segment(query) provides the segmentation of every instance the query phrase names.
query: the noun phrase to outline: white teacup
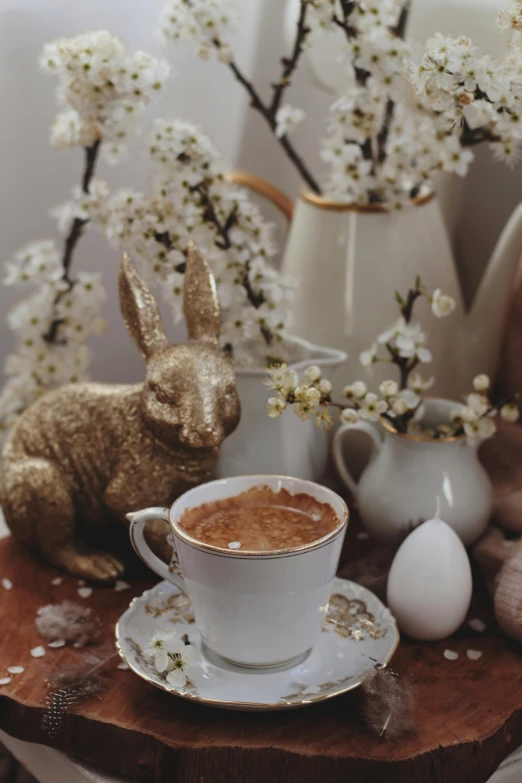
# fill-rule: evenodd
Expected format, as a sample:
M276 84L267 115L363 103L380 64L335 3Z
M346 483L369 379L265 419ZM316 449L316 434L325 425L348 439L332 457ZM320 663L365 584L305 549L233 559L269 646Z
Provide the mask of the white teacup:
M177 499L170 509L156 507L129 514L131 541L137 553L158 575L174 584L191 599L198 631L208 648L231 662L245 667L290 665L310 650L319 637L348 522L348 510L344 501L333 491L309 481L272 475L255 475L218 480L193 488ZM210 502L235 496L259 485L268 486L274 493L284 489L292 494L305 493L333 508L338 520L335 529L322 538L302 546L281 550L254 552L225 549L195 540L178 525L185 510ZM144 526L149 519L165 519L170 525L174 547L174 557L169 567L150 550L144 536Z

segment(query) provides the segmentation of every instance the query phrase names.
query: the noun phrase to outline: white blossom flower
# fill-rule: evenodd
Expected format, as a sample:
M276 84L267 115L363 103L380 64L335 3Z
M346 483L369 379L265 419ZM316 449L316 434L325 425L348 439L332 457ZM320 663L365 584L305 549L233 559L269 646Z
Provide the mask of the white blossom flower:
M380 400L376 394L372 393L367 393L363 400L361 402L358 410L360 418L369 421L378 421L381 415L388 409L388 405L384 400Z
M299 382L299 378L297 372L291 369L286 369L281 378L281 388L285 393L294 392L296 389Z
M176 650L179 639L175 633L161 631L153 634L145 646L145 653L153 657L154 665L158 672L162 673L166 671L169 665L169 660L168 656L173 644Z
M304 421L311 419L314 414L315 414L317 406L308 404L307 402L299 402L293 405L293 410L296 415Z
M421 401L421 399L412 389L406 388L399 392L400 397L407 403L408 409L412 410L417 408Z
M182 640L178 639L177 642L173 642L169 643L168 658L169 659L166 678L167 682L174 688L181 688L186 685L189 673L194 666L197 654L195 647L189 644L185 644Z
M484 374L480 374L473 379L473 387L476 392L487 392L490 387L490 380L488 376Z
M269 388L278 391L282 389L282 379L288 368L287 363L281 363L268 368L268 377L263 380L263 384Z
M451 297L442 293L440 289L436 289L433 293L432 297L431 306L432 312L436 317L441 318L451 314L454 310L456 306L455 300Z
M353 398L357 399L361 399L366 395L367 391L367 387L365 383L361 381L356 381L351 384L344 387L343 392L343 396L349 399Z
M412 373L408 379L408 387L417 394L421 394L425 391L433 386L435 380L434 376L428 379L424 379L419 373Z
M359 414L356 409L352 408L346 408L341 411L340 417L342 422L346 424L354 424L358 423L360 419Z
M332 428L334 421L327 407L322 405L315 413L315 426L319 429L324 430L328 430Z
M302 109L294 107L289 104L286 104L277 110L276 119L276 125L275 134L278 139L289 134L305 119L306 114Z
M407 413L409 407L405 399L399 396L394 398L389 402L391 410L393 414L401 416Z
M322 378L319 383L317 387L323 396L329 396L332 391L332 384L329 380Z
M392 397L396 395L399 388L397 382L391 380L387 380L382 382L379 388L381 394L385 397Z
M506 404L501 407L500 411L500 415L503 420L512 423L518 421L520 414L517 404Z
M286 402L282 398L276 397L271 397L267 402L267 413L270 418L276 418L283 413L286 408Z
M377 353L378 347L377 343L373 343L369 349L362 352L361 351L359 359L361 365L366 368L370 366L377 361Z
M378 338L378 343L388 346L402 358L416 359L420 362L431 362L431 352L425 347L426 337L419 324L415 323L407 323L402 315L397 321L394 326L381 333Z
M58 101L65 108L58 114L51 133L51 143L59 147L90 146L101 139L108 143L106 149L118 156L129 133L139 115L154 96L160 93L169 74L169 64L164 60L159 60L143 52L129 53L119 39L102 30L79 35L68 39L60 39L45 45L40 61L42 71L58 77Z
M474 411L477 417L481 417L488 411L489 405L488 399L482 395L477 393L471 393L466 398L466 404L470 409Z
M464 429L468 443L473 446L493 436L496 431L495 423L488 416L471 421L466 421L464 424Z
M306 369L304 373L303 378L306 382L311 384L315 383L321 379L322 373L320 367L315 365L311 365Z
M192 43L200 56L205 52L206 60L212 50L215 47L222 62L229 62L230 53L226 40L235 27L237 18L237 10L232 0L193 0L189 3L184 0L164 0L160 18L160 30L166 42L177 41Z
M305 385L301 385L296 388L294 393L296 401L303 403L313 408L314 408L319 404L321 397L320 391L316 388Z
M145 649L146 653L152 657L154 665L158 673L165 675L167 682L177 688L183 687L187 681L187 676L196 659L196 650L192 645L184 643L174 632L156 632L148 642Z

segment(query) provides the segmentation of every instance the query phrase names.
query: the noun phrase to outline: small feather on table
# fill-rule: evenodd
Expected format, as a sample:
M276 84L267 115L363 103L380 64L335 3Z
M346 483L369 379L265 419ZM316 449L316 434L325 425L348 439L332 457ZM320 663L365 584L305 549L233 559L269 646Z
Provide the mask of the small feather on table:
M362 686L364 695L363 716L370 730L379 736L392 741L407 733L411 732L414 726L414 690L408 678L402 678L394 671L377 665L374 671Z

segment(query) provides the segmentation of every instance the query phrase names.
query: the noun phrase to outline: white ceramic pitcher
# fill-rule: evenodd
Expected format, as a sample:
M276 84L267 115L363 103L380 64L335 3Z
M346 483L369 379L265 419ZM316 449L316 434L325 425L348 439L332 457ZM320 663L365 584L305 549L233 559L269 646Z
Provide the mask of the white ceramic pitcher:
M307 340L347 351L349 358L335 375L337 388L360 377L359 353L370 347L378 335L398 319L398 311L393 292L408 293L418 274L429 291L439 288L456 300L456 309L451 317L434 321L427 301L419 301L415 316L430 336L429 344L434 358L427 371L436 378L434 393L449 398L458 398L471 388L472 378L481 373L495 376L501 353L501 344L515 270L522 250L522 204L517 207L502 232L469 311L465 307L457 270L438 200L432 195L416 199L408 209L389 212L380 205L357 206L328 200L303 191L295 204L281 270L299 281L298 293L293 304L292 333ZM233 172L230 178L247 186L273 201L289 215L288 199L267 183L244 172ZM375 387L390 374L387 363L372 367L371 387Z
M415 436L399 433L383 419L384 439L377 427L363 420L354 425L344 425L336 433L333 444L333 456L339 474L357 501L363 522L372 536L384 543L398 542L417 525L433 516L436 499L440 498L441 508L440 515L456 532L467 547L484 532L490 516L492 507L492 491L489 479L477 456L477 448L468 444L465 436L428 440ZM375 452L357 484L346 465L343 455L343 443L356 430L366 433L372 441ZM460 405L449 400L429 399L426 403L425 424L430 426L449 421L449 414Z

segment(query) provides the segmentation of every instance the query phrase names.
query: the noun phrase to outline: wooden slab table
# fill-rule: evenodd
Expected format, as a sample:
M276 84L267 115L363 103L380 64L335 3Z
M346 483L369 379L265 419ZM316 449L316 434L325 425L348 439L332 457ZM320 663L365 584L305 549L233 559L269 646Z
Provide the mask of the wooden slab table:
M134 582L132 589L121 592L97 587L88 599L78 598L76 581L66 576L60 586L50 584L58 572L37 562L9 538L0 541L0 575L13 581L13 590L0 590L2 633L0 640L0 677L5 676L7 666L22 665L26 670L0 689L0 728L14 737L51 746L108 769L148 783L259 783L302 783L310 782L393 783L484 783L509 753L522 743L522 660L520 650L497 630L486 595L472 608L472 614L487 622L487 631L481 635L466 627L447 642L424 644L403 639L392 664L397 671L410 676L417 690L416 733L394 744L372 736L360 721L360 694L354 692L301 710L269 713L241 713L209 708L178 700L138 679L131 672L118 670L116 657L107 666L107 685L100 698L92 697L66 716L59 735L51 739L41 728L48 674L79 659L83 652L72 648L48 649L44 658L32 658L29 651L41 642L33 620L40 605L65 599L84 600L104 619L104 645L112 646L115 621L133 597L151 585L151 581ZM447 661L442 655L447 647L459 653L458 661ZM482 650L482 657L474 662L465 656L468 649Z

